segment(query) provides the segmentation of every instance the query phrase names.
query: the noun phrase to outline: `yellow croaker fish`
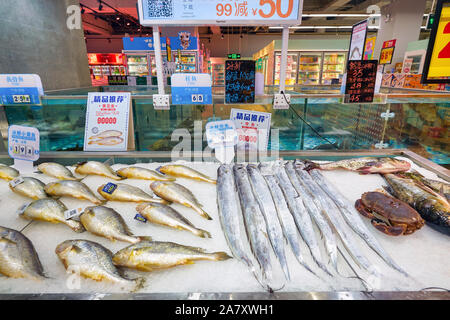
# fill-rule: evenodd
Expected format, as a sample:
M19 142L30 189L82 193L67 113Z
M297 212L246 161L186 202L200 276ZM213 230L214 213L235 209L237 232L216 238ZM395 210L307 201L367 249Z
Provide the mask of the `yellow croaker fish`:
M64 166L60 164L52 162L48 162L50 163L43 163L39 165L38 165L37 169L41 172L49 176L54 177L60 180L81 180L74 177L74 176L70 170Z
M19 171L11 167L7 166L3 164L0 164L0 179L2 179L8 181L14 180L15 178L19 177L20 174Z
M190 179L207 182L211 183L216 184L216 180L213 179L197 171L186 166L180 165L165 165L167 166L162 166L157 169L160 172L171 176L185 178Z
M37 179L29 177L23 177L23 182L18 184L13 187L11 183L9 185L10 189L14 192L23 196L28 197L34 200L36 200L48 198L48 195L46 194L44 189L45 185L44 183Z
M96 206L94 207L87 207L80 216L80 220L86 230L96 235L107 238L112 241L117 240L133 243L137 243L143 240L151 240L151 237L137 237L132 234L122 216L113 209L102 206Z
M100 162L94 161L87 161L89 162L84 162L76 164L76 168L75 171L77 174L84 175L96 175L105 177L110 178L114 180L123 180L123 178L117 175L115 171L108 165Z
M180 204L193 209L203 217L209 220L213 220L202 208L202 206L197 200L190 190L179 184L172 182L167 182L155 181L149 186L155 194L161 198L171 202L179 203Z
M124 140L123 138L119 137L107 137L109 138L105 138L94 141L90 141L88 144L92 145L93 144L111 146L121 144Z
M114 265L112 261L112 252L98 243L86 240L68 240L61 243L56 247L55 252L66 269L85 277L97 281L106 281L121 285L125 288L135 291L141 288L145 282L145 278L129 279L124 278L117 268Z
M192 233L197 236L204 238L211 238L210 233L204 230L197 228L188 220L177 211L169 206L161 204L151 203L144 203L137 206L136 210L144 217L150 222L157 224L168 226L175 229L186 230Z
M52 199L42 199L33 202L29 205L26 208L19 216L25 219L31 220L35 220L53 223L55 224L62 223L66 225L71 228L74 232L81 233L85 231L85 229L81 223L72 219L66 220L64 214L68 209L61 201Z
M180 265L191 264L198 260L222 261L232 258L224 252L207 253L204 249L200 248L185 246L171 242L143 241L143 242L129 246L119 251L113 255L113 263L117 266L132 268L143 271L151 271L155 269L161 269L168 268Z
M118 137L122 136L122 132L117 130L106 130L108 131L104 131L96 135L89 137L89 140L106 139L104 138L114 137Z
M323 164L319 164L312 162L307 162L307 165L305 169L309 171L313 169L330 170L336 170L341 169L358 172L362 174L370 174L377 173L384 174L389 173L406 172L411 168L411 164L407 161L390 158L374 158L364 157L362 158L347 159Z
M82 200L87 200L97 205L102 205L107 201L97 198L87 185L83 183L78 181L74 181L62 180L63 181L54 182L47 184L44 189L47 194L52 196L59 197L65 196L74 198Z
M148 194L139 188L130 185L118 183L119 184L109 183L100 186L97 191L106 199L111 201L130 202L151 202L167 204L168 202L162 199L154 198L152 195Z
M13 278L26 278L36 280L43 280L46 278L44 274L42 266L37 253L31 241L20 232L18 231L0 226L0 274Z
M125 167L118 170L117 169L117 174L124 178L133 179L149 180L160 181L174 181L177 179L170 177L169 177L162 175L155 171L143 168L137 167L131 166L133 167Z

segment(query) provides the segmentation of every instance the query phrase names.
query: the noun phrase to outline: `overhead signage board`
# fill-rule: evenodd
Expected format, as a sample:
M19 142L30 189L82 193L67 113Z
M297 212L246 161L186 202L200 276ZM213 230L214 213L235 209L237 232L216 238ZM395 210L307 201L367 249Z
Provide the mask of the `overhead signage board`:
M102 93L90 92L88 95L85 132L84 151L127 151L130 138L133 134L131 111L131 93L127 92L115 93ZM134 142L130 141L131 145Z
M171 53L174 50L198 50L198 37L191 36L189 32L180 32L180 35L177 37L160 37L161 46L163 50L167 50L167 38L169 41L169 49ZM154 51L154 41L152 37L122 37L124 51Z
M210 74L194 73L178 73L172 75L171 80L172 100L172 104L178 104L182 105L186 104L191 105L203 105L212 104L212 82Z
M375 90L377 74L378 62L377 60L363 60L359 61L351 61L348 63L347 70L345 97L345 103L372 103L373 101Z
M438 0L436 7L435 17L435 21L433 24L424 65L422 77L422 83L428 84L431 83L450 83L450 0Z
M42 83L40 77L35 74L0 74L0 105L37 105L41 104L40 98L44 93Z
M140 22L143 26L162 25L263 25L267 26L274 25L297 25L301 23L301 16L303 5L303 0L236 0L232 1L216 0L138 0L138 7Z
M348 61L355 61L362 60L365 51L365 47L368 27L368 20L365 20L353 25L351 38L349 51L348 56Z
M380 59L379 64L382 65L391 64L392 62L393 57L396 43L396 39L392 39L394 40L385 41L380 52Z
M252 60L225 60L225 104L246 103L254 103L255 101L256 73L255 75L256 66L256 62Z

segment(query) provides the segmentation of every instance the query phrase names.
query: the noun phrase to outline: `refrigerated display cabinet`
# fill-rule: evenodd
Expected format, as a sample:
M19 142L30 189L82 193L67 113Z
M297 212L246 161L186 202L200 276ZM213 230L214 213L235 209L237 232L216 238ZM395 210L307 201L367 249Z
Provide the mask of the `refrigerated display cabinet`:
M287 57L286 72L286 79L285 81L286 85L295 85L297 80L297 74L298 54L294 53L288 53ZM275 62L274 85L278 85L280 81L281 56L282 55L277 53L275 56Z
M339 81L340 82L345 71L346 53L331 53L325 52L323 60L322 77L322 84L328 85L333 83L333 79L335 82Z
M216 64L212 64L212 76L213 86L224 86L225 84L225 65L220 63L214 63Z
M127 59L128 75L133 76L145 76L150 75L149 60L148 55L146 54L127 54Z

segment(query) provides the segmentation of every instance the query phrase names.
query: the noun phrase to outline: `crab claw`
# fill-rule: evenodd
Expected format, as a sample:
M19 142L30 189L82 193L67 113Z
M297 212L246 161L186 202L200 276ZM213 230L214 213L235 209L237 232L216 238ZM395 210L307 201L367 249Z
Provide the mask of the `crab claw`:
M402 235L406 233L407 227L405 224L395 225L397 226L391 226L387 225L384 221L377 219L372 219L371 222L374 227L378 230L388 235L393 236L397 236Z

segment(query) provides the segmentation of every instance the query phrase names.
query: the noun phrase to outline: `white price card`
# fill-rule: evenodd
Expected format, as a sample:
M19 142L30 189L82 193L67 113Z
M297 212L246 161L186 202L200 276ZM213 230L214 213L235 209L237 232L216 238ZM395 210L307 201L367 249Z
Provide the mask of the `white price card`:
M85 134L84 151L127 151L130 141L134 136L132 128L131 99L131 93L119 92L121 93L89 93L87 104Z
M235 153L234 148L237 142L237 134L235 126L232 120L224 120L222 121L212 121L207 123L205 128L208 145L211 148L215 150L215 155L218 160L222 163L230 163L234 158Z
M231 110L230 119L234 122L236 129L238 138L237 145L237 151L247 151L252 150L265 151L267 150L270 132L271 122L271 113L260 112L233 108Z

